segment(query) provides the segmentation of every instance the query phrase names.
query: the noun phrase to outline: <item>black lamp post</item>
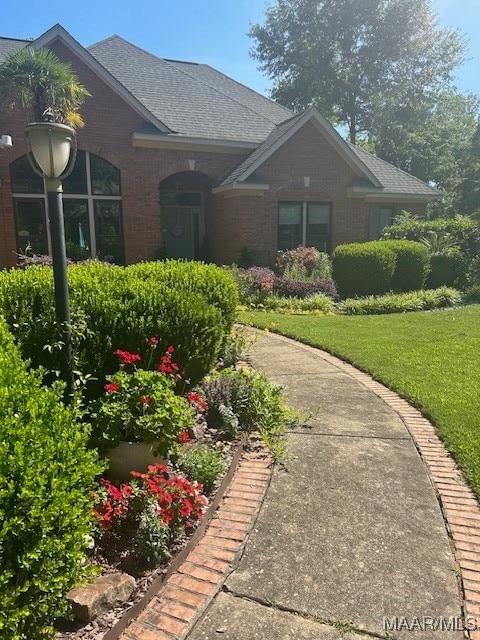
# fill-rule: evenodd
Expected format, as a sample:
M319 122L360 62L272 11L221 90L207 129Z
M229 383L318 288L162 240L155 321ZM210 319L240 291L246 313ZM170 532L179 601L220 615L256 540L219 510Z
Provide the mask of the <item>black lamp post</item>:
M74 166L77 148L74 129L66 125L49 122L38 122L27 125L25 132L25 139L27 147L27 156L34 171L44 179L47 195L52 251L56 314L62 332L63 350L62 376L66 384L66 396L69 401L73 394L73 371L72 338L66 259L65 237L61 180L70 174Z

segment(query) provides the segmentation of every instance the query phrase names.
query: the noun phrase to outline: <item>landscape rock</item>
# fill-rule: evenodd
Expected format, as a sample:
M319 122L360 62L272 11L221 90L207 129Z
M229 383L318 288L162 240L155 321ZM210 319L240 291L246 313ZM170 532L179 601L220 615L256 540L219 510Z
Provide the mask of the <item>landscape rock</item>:
M131 576L125 573L117 572L101 576L92 583L81 587L76 587L69 591L67 598L71 603L73 615L78 619L87 622L91 621L115 606L128 600L135 588L135 579Z

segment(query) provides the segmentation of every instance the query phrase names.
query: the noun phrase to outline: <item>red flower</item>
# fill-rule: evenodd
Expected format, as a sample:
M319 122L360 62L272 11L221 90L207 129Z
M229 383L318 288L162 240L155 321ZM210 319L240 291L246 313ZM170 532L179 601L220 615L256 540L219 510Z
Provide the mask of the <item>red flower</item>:
M113 393L117 391L118 391L119 387L118 384L114 383L106 383L104 386L104 388L107 393Z
M158 338L154 337L152 337L148 339L148 344L151 346L156 346L158 343Z
M143 404L149 404L151 400L150 396L146 395L140 397L140 402Z
M198 393L194 392L191 392L187 394L187 398L188 400L197 410L201 411L205 411L209 408L206 402Z
M177 437L177 441L183 444L186 444L191 441L191 438L187 430L183 429L178 433Z
M175 348L171 345L167 348L167 354L173 354L175 352Z
M135 354L125 351L118 349L114 353L119 359L121 364L132 364L136 362L141 360L141 356L139 354Z
M157 366L157 370L165 374L171 374L175 375L179 371L179 367L176 363L172 361L171 352L167 352L166 354L161 357L159 365ZM169 347L169 349L174 349L173 347Z

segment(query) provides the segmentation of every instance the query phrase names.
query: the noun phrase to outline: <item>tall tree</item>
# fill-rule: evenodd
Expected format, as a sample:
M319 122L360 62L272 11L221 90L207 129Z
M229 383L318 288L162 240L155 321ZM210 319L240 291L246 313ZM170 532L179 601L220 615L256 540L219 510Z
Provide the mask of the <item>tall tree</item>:
M28 108L32 110L34 119L39 122L47 118L52 119L57 122L76 127L82 126L83 122L79 110L86 96L90 95L74 73L69 63L62 62L49 50L44 48L37 50L30 47L26 47L8 55L0 66L0 102L3 107L10 108Z
M376 108L373 120L373 131L368 137L369 145L375 154L391 163L425 181L433 183L444 193L443 212L448 214L463 213L459 199L460 195L459 190L471 162L472 141L480 118L480 98L472 94L463 94L451 89L439 93L428 100L418 101L407 99L399 103L388 99Z
M465 157L465 169L462 180L458 189L458 207L461 212L473 216L480 221L480 121L479 121L469 149Z
M376 106L387 100L400 104L415 95L416 101L429 101L434 93L451 82L453 70L462 62L465 50L465 41L456 30L439 28L436 16L431 7L431 0L278 0L266 10L265 25L256 24L251 27L250 34L255 43L251 55L260 62L260 66L274 81L272 98L296 110L315 105L335 125L347 125L351 142L355 143L358 133L371 132Z

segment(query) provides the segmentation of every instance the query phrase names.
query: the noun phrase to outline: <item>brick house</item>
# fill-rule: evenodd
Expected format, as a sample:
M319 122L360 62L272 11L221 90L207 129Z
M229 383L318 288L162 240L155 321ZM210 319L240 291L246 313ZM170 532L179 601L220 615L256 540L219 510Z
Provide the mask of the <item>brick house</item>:
M330 251L338 244L376 238L393 215L404 209L423 215L428 202L439 197L439 191L345 141L314 108L297 115L206 65L160 59L115 35L86 49L58 24L33 42L0 38L0 61L10 52L26 46L51 48L60 59L68 61L91 94L81 111L86 126L77 132L79 153L73 174L64 181L64 207L67 248L71 255L96 255L122 264L164 256L170 257L207 258L223 264L237 260L241 252L252 254L256 264L273 264L277 251L304 244ZM0 113L0 134L12 135L13 147L0 150L0 267L12 266L16 260L15 252L30 245L35 252L48 253L50 244L43 182L33 174L26 159L22 133L30 114L21 110Z

